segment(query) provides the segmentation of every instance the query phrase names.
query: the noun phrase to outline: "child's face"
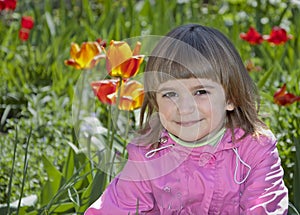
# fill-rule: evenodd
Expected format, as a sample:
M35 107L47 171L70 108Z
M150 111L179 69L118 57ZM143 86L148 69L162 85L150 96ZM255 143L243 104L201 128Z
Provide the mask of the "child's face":
M165 129L174 135L185 141L192 142L204 139L208 134L216 132L224 126L226 114L227 110L233 110L234 106L226 101L224 90L222 86L216 82L207 79L191 78L189 79L184 79L170 80L160 85L156 94L160 120Z

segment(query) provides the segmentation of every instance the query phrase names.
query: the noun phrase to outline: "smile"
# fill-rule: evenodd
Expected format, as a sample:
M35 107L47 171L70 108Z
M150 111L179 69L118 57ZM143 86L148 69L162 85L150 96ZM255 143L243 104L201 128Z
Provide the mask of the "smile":
M192 126L201 121L202 120L195 120L191 121L181 122L177 122L175 123L183 127L188 127Z

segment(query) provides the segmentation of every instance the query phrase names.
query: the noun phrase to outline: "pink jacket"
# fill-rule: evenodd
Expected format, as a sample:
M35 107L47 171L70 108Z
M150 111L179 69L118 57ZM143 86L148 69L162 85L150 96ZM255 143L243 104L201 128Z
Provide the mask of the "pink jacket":
M258 139L248 136L241 141L235 143L231 142L231 133L228 129L217 147L206 146L191 148L184 147L174 142L166 132L162 132L162 140L158 149L152 150L148 147L144 147L128 144L129 159L123 170L110 184L99 199L86 210L85 215L119 215L138 214L152 214L174 215L179 214L252 214L287 214L288 206L288 192L283 181L283 174L274 136L269 132L268 136L262 136ZM243 130L237 129L235 133L237 139L243 134Z

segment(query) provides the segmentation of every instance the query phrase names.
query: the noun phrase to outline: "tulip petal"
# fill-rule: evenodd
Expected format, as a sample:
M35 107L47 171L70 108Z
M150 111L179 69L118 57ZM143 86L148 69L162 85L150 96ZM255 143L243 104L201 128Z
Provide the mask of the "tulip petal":
M290 105L295 102L298 101L300 101L300 96L297 96L291 93L287 93L286 90L286 84L284 84L279 90L275 92L273 97L274 99L274 103L275 103L280 106L286 106Z
M141 44L140 42L137 42L135 47L133 51L133 56L138 55L140 54Z
M91 83L91 86L95 95L96 95L98 99L101 103L106 104L112 105L115 104L116 100L115 98L116 96L115 94L118 88L119 82L119 80L113 79L108 79L110 80L106 80L96 81Z
M30 30L25 28L21 28L19 31L19 39L22 41L27 41L29 38Z
M24 28L28 29L32 29L34 25L34 21L32 17L30 16L23 16L21 19L21 27Z
M81 68L79 64L75 61L72 59L68 59L70 60L65 60L64 63L65 65L75 67L76 69L80 69Z
M144 96L144 92L143 85L137 81L133 80L130 80L126 82L121 86L120 97L119 109L124 110L130 111L135 109L140 108L143 102Z
M141 43L137 42L135 47L133 51L131 51L131 49L127 43L122 41L111 41L110 44L109 48L106 54L107 58L106 64L106 68L110 76L117 77L121 77L125 79L132 77L137 74L137 73L142 62L144 57L141 55L137 55L140 51L141 47Z
M99 43L93 42L86 42L82 44L81 49L76 55L77 59L77 61L81 66L83 68L90 68L90 63L95 56L99 54L100 54L101 50L98 44Z
M70 56L73 60L76 59L76 55L80 50L80 48L78 44L76 43L71 43Z
M132 53L131 49L127 43L122 41L115 41L111 40L109 48L107 52L108 66L110 72L110 69L113 69L121 64L132 57Z
M274 27L273 27L271 32L270 35L265 35L264 38L265 40L274 45L280 45L286 43L290 38L291 40L292 36L287 34L287 32L283 28L276 26Z
M134 56L121 64L110 71L109 75L115 77L121 77L124 79L126 79L134 76L138 73L140 66L143 61L143 57L141 56Z
M247 33L242 33L240 34L240 38L248 42L253 45L260 44L263 42L263 38L261 34L256 31L255 28L251 27L250 27Z
M80 48L79 45L75 43L71 43L70 56L72 58L67 61L65 61L66 65L75 66L76 69L82 69L91 68L96 65L96 64L100 58L101 55L100 55L102 51L100 46L98 42L83 42ZM71 63L73 61L77 63Z

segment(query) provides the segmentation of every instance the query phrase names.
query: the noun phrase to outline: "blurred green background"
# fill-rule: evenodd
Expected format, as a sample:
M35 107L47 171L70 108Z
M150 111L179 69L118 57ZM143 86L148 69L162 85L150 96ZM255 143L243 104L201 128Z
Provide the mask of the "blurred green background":
M163 35L176 26L187 23L197 23L217 28L229 37L239 51L245 63L250 61L260 70L249 73L258 85L262 97L261 116L278 138L278 147L285 172L285 182L289 189L290 201L300 210L300 155L299 102L288 106L279 106L273 103L273 94L285 83L289 92L300 96L300 2L295 0L173 0L160 1L156 0L119 0L115 1L101 0L18 0L15 11L0 11L0 128L0 214L83 214L84 210L102 193L110 178L93 166L85 154L80 149L74 130L72 118L72 101L74 97L74 89L82 71L65 66L63 61L70 58L70 42L80 43L87 41L94 41L99 38L106 40L122 40L136 36L151 35ZM276 47L266 43L254 47L239 37L240 33L247 32L251 25L264 35L269 34L274 26L280 26L294 37L286 43ZM23 42L18 38L21 16L33 16L35 22L34 27L30 32L29 40ZM99 117L107 114L105 107L99 105ZM28 197L26 205L18 205L18 199Z

